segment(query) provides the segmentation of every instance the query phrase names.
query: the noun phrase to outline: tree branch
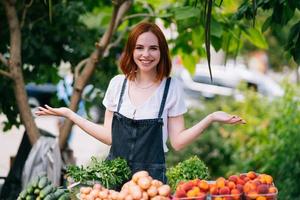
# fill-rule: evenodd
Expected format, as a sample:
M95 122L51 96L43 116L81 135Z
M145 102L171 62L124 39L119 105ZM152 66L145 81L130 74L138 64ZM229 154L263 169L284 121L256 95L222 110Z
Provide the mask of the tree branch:
M87 63L88 59L87 57L86 59L84 59L77 64L75 68L75 72L74 75L75 75L74 79L76 80L78 76L79 77L80 76L80 72L83 66Z
M122 22L122 18L124 18L124 15L128 10L132 4L132 0L128 0L130 1L125 1L120 7L118 11L118 12L115 22L114 31L116 30L123 21Z
M25 7L22 13L22 16L20 26L21 28L21 30L24 25L25 21L28 8L32 5L33 1L34 0L30 0L30 2L26 4L25 3Z
M3 56L4 55L0 53L0 60L7 68L8 64L8 63L7 59Z
M109 55L109 52L111 48L115 47L120 43L122 39L125 35L126 31L127 33L130 28L126 27L114 42L110 43L107 47L105 51L103 56L106 57Z
M129 15L124 17L122 20L122 22L123 22L130 19L140 17L155 17L155 15L147 13L137 13L135 14Z
M0 75L2 75L11 79L12 79L12 77L11 73L8 72L0 69Z

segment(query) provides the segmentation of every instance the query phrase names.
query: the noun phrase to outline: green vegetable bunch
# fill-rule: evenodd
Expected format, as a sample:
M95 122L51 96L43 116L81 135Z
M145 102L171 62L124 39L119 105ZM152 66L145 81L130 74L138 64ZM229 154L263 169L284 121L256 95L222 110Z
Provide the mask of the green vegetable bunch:
M118 187L124 182L128 180L131 176L131 171L127 163L127 161L121 158L117 158L112 160L100 160L93 156L89 165L85 167L81 166L77 166L71 165L67 167L67 176L71 177L75 182L80 182L84 184L88 184L90 182L94 183L98 182L106 188L112 189Z
M181 181L186 181L195 179L199 178L200 179L208 179L210 175L209 174L208 168L202 160L200 160L197 156L193 156L188 159L182 162L179 162L176 166L168 168L166 174L166 175L168 179L168 183L171 187L174 192L176 189L177 184Z

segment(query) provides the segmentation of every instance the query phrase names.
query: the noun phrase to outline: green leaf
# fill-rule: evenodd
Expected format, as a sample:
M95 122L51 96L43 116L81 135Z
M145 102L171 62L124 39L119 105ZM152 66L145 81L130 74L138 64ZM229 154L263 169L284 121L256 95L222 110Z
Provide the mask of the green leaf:
M177 8L174 10L175 20L181 20L194 17L198 17L200 14L200 9L195 7L189 6L185 6L187 7L183 7Z
M247 40L251 42L251 43L259 48L264 49L265 49L269 46L268 45L264 37L260 31L255 28L248 28L250 29L245 29L243 32L243 36L245 36Z
M215 50L218 51L221 49L222 45L222 39L221 38L212 36L211 39L211 43Z
M211 20L211 35L217 37L221 38L220 37L222 36L223 32L223 28L221 24L222 23L220 23L216 20L213 18Z
M261 31L264 32L270 27L272 19L271 21L271 19L273 18L269 17L265 20L265 21L263 25L262 24L262 28Z
M194 54L196 53L189 54L183 53L179 54L181 55L184 67L192 74L194 74L195 70L196 63L198 62L199 58L200 57Z
M298 36L300 32L300 20L299 22L293 25L290 30L288 38L288 42L286 46L286 49L288 49L292 47L296 42L298 40Z

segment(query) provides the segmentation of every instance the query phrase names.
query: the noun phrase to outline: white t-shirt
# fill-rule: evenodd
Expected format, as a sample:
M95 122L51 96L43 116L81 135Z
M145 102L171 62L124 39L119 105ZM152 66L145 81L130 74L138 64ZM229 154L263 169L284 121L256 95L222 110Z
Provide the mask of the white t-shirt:
M166 81L168 79L164 78L159 86L150 98L149 98L142 105L137 107L132 104L129 97L128 90L128 82L127 82L123 96L122 104L121 104L119 112L121 114L128 118L139 120L140 119L153 119L158 117L158 115L162 99ZM168 150L166 143L168 137L167 126L167 117L173 117L178 116L184 114L187 110L186 106L184 102L183 91L182 86L180 81L173 77L172 76L170 84L169 90L165 105L162 116L164 124L163 127L163 137L164 151L167 152ZM118 75L111 79L103 101L103 105L109 110L116 113L121 90L125 75Z

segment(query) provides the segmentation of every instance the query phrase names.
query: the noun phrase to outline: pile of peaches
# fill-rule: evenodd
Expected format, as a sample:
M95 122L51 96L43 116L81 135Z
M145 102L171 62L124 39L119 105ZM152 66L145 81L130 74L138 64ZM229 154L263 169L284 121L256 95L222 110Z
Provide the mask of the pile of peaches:
M252 171L248 172L237 175L231 175L226 179L222 177L217 178L215 181L208 181L197 179L189 181L184 182L180 182L177 187L174 196L173 200L205 200L208 196L212 200L243 200L241 199L250 200L276 200L278 191L273 182L272 176L265 174L258 174Z

